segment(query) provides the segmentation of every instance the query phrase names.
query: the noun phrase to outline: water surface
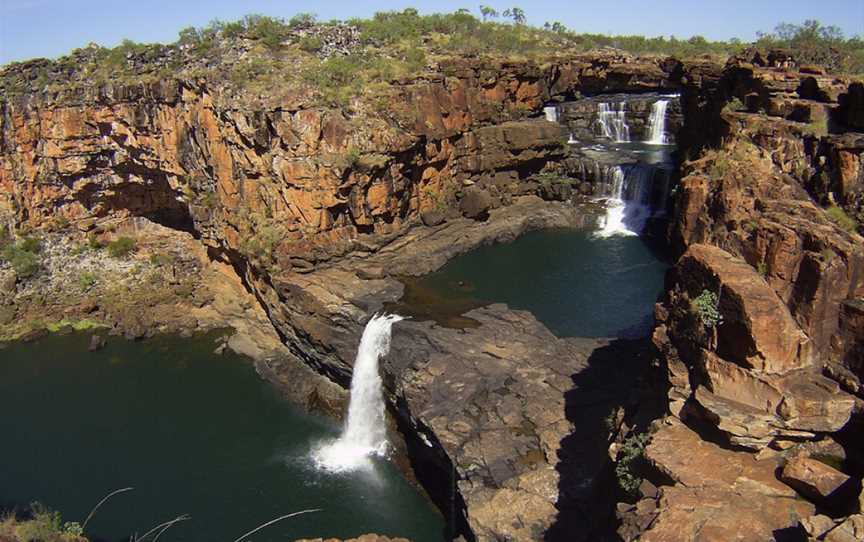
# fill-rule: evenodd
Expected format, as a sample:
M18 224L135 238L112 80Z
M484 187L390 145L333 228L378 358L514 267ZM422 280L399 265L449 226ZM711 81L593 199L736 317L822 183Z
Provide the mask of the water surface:
M406 292L401 302L390 308L423 319L434 319L442 324L458 327L470 327L473 322L459 315L474 307L502 301L515 309L529 310L557 336L603 337L640 337L649 333L652 323L653 305L662 288L664 275L668 265L642 238L634 236L597 237L595 232L584 230L546 230L527 233L513 242L483 247L453 259L439 270L417 279L406 279Z
M23 505L36 500L62 512L64 519L82 521L94 504L111 490L132 485L134 491L116 496L97 513L87 530L96 540L125 541L133 531L142 534L155 525L187 512L193 518L168 530L159 541L231 541L260 524L284 514L311 508L324 508L323 512L293 518L265 529L250 539L259 542L292 540L303 537L350 537L369 532L407 537L417 541L442 541L444 522L433 508L388 462L378 461L371 472L335 475L318 472L309 461L309 450L323 439L337 437L340 427L324 419L306 414L279 398L278 393L256 375L250 363L230 354L214 355L213 337L191 339L161 338L139 343L116 340L96 353L87 352L87 335L51 336L34 344L14 344L0 353L0 506Z

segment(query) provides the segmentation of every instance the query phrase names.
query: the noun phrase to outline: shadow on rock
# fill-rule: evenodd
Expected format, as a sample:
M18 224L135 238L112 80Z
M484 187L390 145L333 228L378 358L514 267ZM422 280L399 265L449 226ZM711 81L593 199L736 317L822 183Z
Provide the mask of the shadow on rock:
M608 450L621 428L622 415L629 427L645 429L652 420L662 416L665 411L665 390L652 365L654 351L649 338L634 340L617 339L594 350L590 356L586 368L572 375L573 388L565 393L565 409L567 418L574 426L573 432L561 440L556 469L560 476L557 519L544 538L549 542L568 541L605 541L620 540L616 534L615 505L619 492L613 461Z

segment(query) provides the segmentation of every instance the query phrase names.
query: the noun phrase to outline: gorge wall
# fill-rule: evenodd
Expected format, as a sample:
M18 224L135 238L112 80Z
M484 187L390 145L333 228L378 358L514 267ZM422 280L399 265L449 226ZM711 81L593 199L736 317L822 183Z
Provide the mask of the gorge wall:
M658 540L723 540L721 517L713 539L697 533L705 518L684 512L696 501L761 510L754 539L808 518L815 510L772 474L778 463L844 428L860 407L864 341L862 314L864 247L857 232L844 230L819 206L831 203L855 218L862 212L864 86L824 74L781 70L738 59L726 64L598 53L519 62L466 59L439 65L417 78L392 82L374 102L360 101L348 111L290 100L237 100L202 80L166 81L150 85L80 87L0 101L0 219L16 229L57 230L63 236L112 235L105 225L140 217L187 234L206 249L206 258L234 267L287 348L284 356L346 387L364 319L402 294L396 275L420 275L481 244L511 239L530 228L579 225L585 214L568 200L592 189L583 164L569 151L565 127L542 119L543 105L598 93L676 92L681 94L681 126L677 138L684 164L669 223L668 241L678 259L658 308L654 341L668 375L670 420L657 431L645 454L666 484L621 515L625 530ZM602 479L605 451L585 468L584 485L563 483L578 458L562 457L562 443L575 429L563 396L598 344L555 338L530 315L495 306L471 313L483 325L464 334L417 321L397 325L384 376L391 405L420 479L459 535L484 540L574 536L591 539L591 500ZM692 305L704 290L718 294L721 325L707 326ZM299 375L289 362L269 360L264 371L290 388ZM712 478L699 463L679 455L698 448L704 465L714 461L735 467ZM23 314L20 280L4 303ZM308 403L334 401L319 387ZM88 314L88 307L70 307L70 316Z

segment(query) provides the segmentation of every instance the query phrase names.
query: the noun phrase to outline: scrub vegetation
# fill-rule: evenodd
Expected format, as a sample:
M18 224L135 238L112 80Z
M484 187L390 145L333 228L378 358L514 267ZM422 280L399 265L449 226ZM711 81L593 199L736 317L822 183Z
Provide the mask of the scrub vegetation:
M476 14L464 9L451 13L420 14L415 8L377 13L369 19L318 22L313 14L302 13L287 19L254 14L237 21L214 21L202 28L189 27L180 31L177 41L170 44L144 44L126 40L112 48L92 44L55 60L40 59L9 64L0 73L0 95L19 96L35 91L58 90L71 84L89 85L112 81L124 84L156 84L172 78L199 79L255 94L272 94L279 88L287 97L305 89L324 102L341 105L369 90L371 95L393 80L420 75L427 67L436 67L447 73L448 58L484 55L509 60L525 59L555 51L577 52L608 48L636 54L661 54L682 58L709 55L722 59L751 47L787 50L803 64L821 64L831 71L858 74L864 73L864 41L859 37L846 38L839 29L810 20L800 24L781 23L773 32L761 34L754 44L738 40L710 41L698 35L685 40L674 37L616 36L575 32L556 20L537 27L528 24L525 12L519 6L499 11L482 5Z
M83 530L80 524L76 522L63 522L60 513L49 509L39 503L33 503L27 511L20 518L13 513L8 513L0 519L0 540L12 542L88 542L83 536Z

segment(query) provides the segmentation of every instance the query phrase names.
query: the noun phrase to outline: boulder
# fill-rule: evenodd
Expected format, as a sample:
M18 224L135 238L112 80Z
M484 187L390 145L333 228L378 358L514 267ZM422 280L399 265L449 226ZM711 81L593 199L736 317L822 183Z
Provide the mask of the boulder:
M815 438L816 434L837 431L847 424L856 405L855 397L843 392L838 384L814 370L796 371L784 376L772 375L760 377L709 356L711 362L706 364L708 384L714 391L704 386L697 387L693 397L705 411L706 416L728 436L731 443L753 449L762 449L776 439L788 439Z
M821 502L836 496L840 493L847 492L850 485L850 477L843 473L815 459L800 455L790 459L782 469L781 480L807 498L817 502Z
M736 492L717 487L703 488L673 487L663 487L659 504L659 513L648 529L638 540L642 542L759 542L774 540L774 532L795 527L799 518L813 512L813 507L806 502L794 499L765 499L757 494L749 493L741 495Z
M421 212L420 217L423 224L430 227L439 225L443 223L446 218L444 214L441 210L435 209L428 209Z
M810 537L818 539L837 525L833 519L825 515L820 514L805 518L800 520L800 525Z
M823 540L826 542L859 542L864 539L864 515L858 514L849 517L836 527L827 533Z
M649 542L714 541L718 542L731 540L760 542L771 539L776 531L795 527L801 519L810 517L816 509L811 503L795 498L795 492L776 478L774 473L778 465L775 459L756 459L752 454L727 450L707 441L676 419L671 418L654 433L644 455L649 463L671 479L676 485L661 487L655 519L638 540Z
M488 217L489 211L492 205L492 199L487 191L474 187L470 187L465 190L464 195L460 202L460 210L465 217L477 220L484 220Z
M708 245L695 244L691 246L677 264L677 276L693 300L704 290L719 292L719 310L723 317L723 323L717 329L717 353L723 358L767 374L777 374L809 365L811 361L806 337L791 316L784 303L755 269L746 262L719 248Z

